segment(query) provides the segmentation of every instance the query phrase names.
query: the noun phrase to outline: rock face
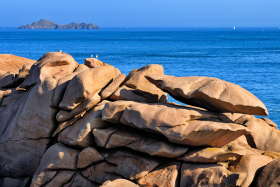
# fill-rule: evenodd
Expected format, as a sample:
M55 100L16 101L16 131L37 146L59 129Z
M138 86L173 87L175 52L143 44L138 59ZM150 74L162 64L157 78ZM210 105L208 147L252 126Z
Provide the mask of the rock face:
M25 25L27 26L22 25L17 29L99 29L99 27L91 23L90 24L82 23L80 24L76 23L72 23L65 25L60 25L48 20L42 19L41 20L37 22L33 22L32 24Z
M258 176L255 182L254 186L259 187L267 186L268 187L276 187L280 186L279 181L280 183L280 176L279 178L280 170L280 159L277 159L271 162L267 165L266 165Z
M28 64L34 64L37 61L29 59L22 57L17 56L9 54L0 54L0 77L6 74L13 73L15 74L19 72L19 70L23 68L26 69L26 68L22 67ZM27 65L29 66L31 65Z
M116 68L100 61L91 60L91 65L78 64L69 54L58 52L50 52L41 57L37 62L28 62L13 73L5 73L0 79L0 186L39 187L74 187L83 186L96 187L100 186L111 187L155 186L161 187L208 186L234 186L249 187L250 185L267 186L277 185L279 165L276 159L280 158L279 131L276 124L267 118L259 119L249 114L266 114L266 107L247 91L235 85L214 78L190 77L181 78L165 76L161 65L148 65L132 71L127 77ZM196 106L167 103L167 95L165 91L182 101L190 102ZM205 94L195 93L194 88ZM242 98L246 100L242 104L238 103ZM236 98L231 97L234 93Z
M206 77L176 77L165 75L157 76L159 75L150 75L145 77L161 89L168 92L171 96L180 101L184 103L204 108L210 110L218 112L225 112L240 113L256 115L268 115L267 109L263 103L251 93L239 86L216 78Z

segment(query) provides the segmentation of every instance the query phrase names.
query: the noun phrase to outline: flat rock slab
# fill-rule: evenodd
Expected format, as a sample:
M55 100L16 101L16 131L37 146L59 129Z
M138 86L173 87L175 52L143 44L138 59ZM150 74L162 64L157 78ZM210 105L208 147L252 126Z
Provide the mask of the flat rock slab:
M107 149L121 147L125 147L130 148L138 152L147 153L152 156L158 156L168 158L174 158L180 156L185 153L189 149L186 147L180 146L171 143L165 140L160 140L149 137L133 132L123 129L119 129L114 127L110 127L105 129L94 129L93 134L95 138L95 141L98 146L103 147Z
M268 112L265 106L258 98L248 91L241 87L235 84L215 78L207 77L177 77L165 75L147 75L146 77L149 81L153 83L159 88L167 92L174 98L184 103L204 108L209 110L223 113L224 112L241 113L245 114L260 115L268 115Z
M218 114L196 109L165 104L147 104L135 103L126 107L121 117L120 122L123 124L146 131L164 135L170 142L186 145L197 146L206 146L221 147L243 135L249 134L250 132L247 128L235 123L229 123L220 118Z
M151 102L153 101L149 98L151 97L146 97L144 96L143 91L130 88L124 85L120 86L122 87L117 88L117 90L111 95L110 95L109 99L116 101L119 100L131 101L142 102Z

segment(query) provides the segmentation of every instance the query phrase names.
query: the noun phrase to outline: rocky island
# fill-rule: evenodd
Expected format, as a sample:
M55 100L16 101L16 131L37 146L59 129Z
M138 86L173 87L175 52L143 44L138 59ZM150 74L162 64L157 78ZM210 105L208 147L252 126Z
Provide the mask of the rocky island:
M178 187L193 186L250 187L279 186L280 164L280 133L276 124L267 118L258 118L253 115L268 116L267 107L250 92L235 84L215 78L196 76L177 77L164 74L163 65L151 64L131 71L128 75L122 74L118 68L94 58L85 59L85 64L78 64L70 55L60 52L49 52L36 61L14 56L0 54L1 65L0 87L0 186L30 187L100 187ZM167 94L180 101L188 105L183 105L167 102ZM17 65L12 72L10 67L2 65L15 63L24 65L20 70Z
M48 20L42 19L41 20L37 22L33 22L32 24L25 25L27 26L22 25L17 29L99 29L99 27L91 23L89 24L83 23L77 24L79 23L72 23L64 25L61 25Z

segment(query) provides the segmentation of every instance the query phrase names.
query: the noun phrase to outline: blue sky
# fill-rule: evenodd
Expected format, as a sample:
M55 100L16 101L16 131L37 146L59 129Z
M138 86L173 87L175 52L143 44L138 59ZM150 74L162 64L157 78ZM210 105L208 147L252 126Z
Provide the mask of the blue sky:
M230 27L234 26L239 27L280 27L280 0L78 0L0 0L0 27L16 27L44 19L50 20L59 24L67 24L71 22L82 23L80 22L93 23L101 27Z

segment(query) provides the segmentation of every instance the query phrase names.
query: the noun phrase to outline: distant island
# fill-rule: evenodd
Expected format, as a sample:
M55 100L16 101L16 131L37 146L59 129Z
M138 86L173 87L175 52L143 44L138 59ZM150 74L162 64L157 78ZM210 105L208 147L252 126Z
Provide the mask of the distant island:
M91 23L90 24L82 23L81 24L75 23L72 22L72 23L65 25L61 25L48 20L42 19L41 20L37 22L33 22L32 24L25 25L27 26L22 25L17 29L100 29L99 27Z

